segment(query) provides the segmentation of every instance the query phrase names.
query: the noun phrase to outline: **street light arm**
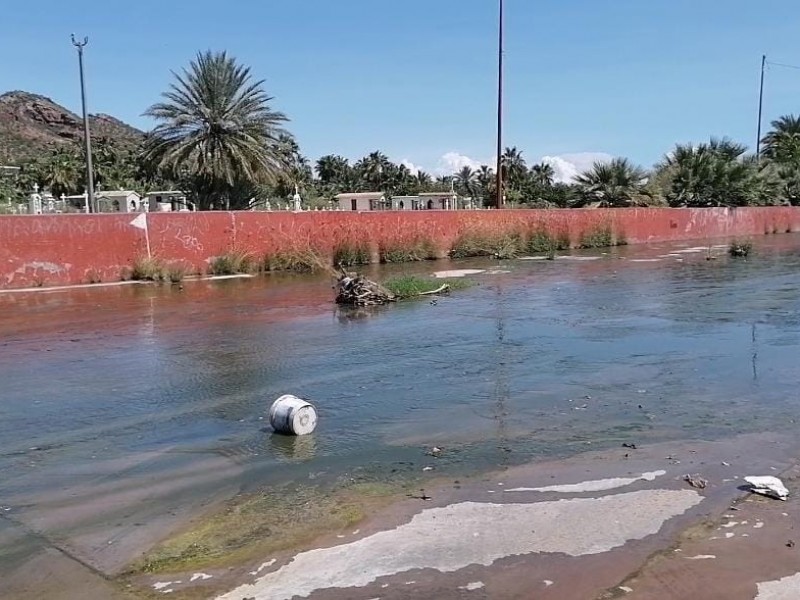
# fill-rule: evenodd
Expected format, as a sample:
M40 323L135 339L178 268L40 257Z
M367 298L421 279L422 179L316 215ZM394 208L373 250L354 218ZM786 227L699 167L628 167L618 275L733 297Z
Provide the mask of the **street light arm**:
M74 32L73 34L72 32L71 37L72 44L76 47L80 49L87 45L89 40L87 35L85 36L82 42L77 41Z

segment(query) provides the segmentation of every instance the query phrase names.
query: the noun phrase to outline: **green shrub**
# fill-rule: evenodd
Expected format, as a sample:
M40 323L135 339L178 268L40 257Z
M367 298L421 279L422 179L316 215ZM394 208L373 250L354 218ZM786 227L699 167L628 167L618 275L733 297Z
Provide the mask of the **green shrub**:
M182 282L188 271L188 267L184 263L174 262L167 265L165 273L167 280L174 284Z
M528 240L527 249L528 253L540 253L549 252L556 249L557 240L544 229L539 229L532 234Z
M615 244L613 233L610 227L601 227L584 233L581 237L579 247L583 249L613 247Z
M213 275L230 275L242 273L248 273L254 270L254 262L250 253L242 251L230 251L220 256L214 257L211 261L209 268L209 272Z
M163 281L165 276L164 265L160 259L153 257L137 257L134 261L131 271L131 279L139 281Z
M308 248L295 248L297 249L288 250L266 255L263 262L263 266L266 271L311 272L323 270L330 267L325 261L315 250Z

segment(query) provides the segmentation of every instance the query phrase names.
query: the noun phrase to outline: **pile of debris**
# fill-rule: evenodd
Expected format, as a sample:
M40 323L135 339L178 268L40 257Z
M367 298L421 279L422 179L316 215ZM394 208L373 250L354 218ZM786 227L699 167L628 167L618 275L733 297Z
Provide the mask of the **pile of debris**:
M349 273L343 270L338 278L336 288L337 292L336 299L337 304L361 307L381 305L397 301L397 297L384 287L356 273Z

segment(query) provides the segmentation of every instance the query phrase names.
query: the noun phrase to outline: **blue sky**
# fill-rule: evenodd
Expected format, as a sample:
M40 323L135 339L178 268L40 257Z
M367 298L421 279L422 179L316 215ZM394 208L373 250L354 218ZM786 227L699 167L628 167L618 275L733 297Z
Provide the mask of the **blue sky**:
M496 0L270 0L102 2L98 0L40 0L35 4L9 1L2 9L0 91L19 89L44 94L78 112L80 105L75 56L68 34L90 35L87 59L90 111L110 113L143 129L153 125L140 115L170 83L170 69L180 69L201 49L228 50L264 79L276 106L292 119L290 126L308 157L337 152L354 159L374 149L434 172L469 161L488 162L494 157L495 97ZM725 134L754 145L759 61L763 52L776 62L800 64L800 20L794 0L506 0L507 23L506 88L506 144L520 147L529 161L561 156L560 168L570 170L568 161L581 167L602 154L627 156L648 167L676 142L698 141ZM765 121L784 113L800 112L800 70L772 68L768 71Z

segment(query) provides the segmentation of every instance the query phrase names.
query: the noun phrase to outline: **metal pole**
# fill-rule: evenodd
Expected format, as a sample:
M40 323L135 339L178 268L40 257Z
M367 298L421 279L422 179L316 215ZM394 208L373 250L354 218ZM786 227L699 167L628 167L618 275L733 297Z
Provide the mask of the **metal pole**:
M87 204L93 212L98 212L98 208L95 202L94 189L92 160L91 141L86 99L84 75L83 56L84 47L88 44L88 37L84 37L82 42L77 41L73 33L71 39L78 52L82 108L84 127L86 162L87 192Z
M499 28L498 51L498 87L497 110L497 152L496 175L496 206L498 209L503 208L504 202L503 186L502 163L502 136L503 114L503 66L504 34L503 30L504 24L504 0L499 0Z
M761 152L761 142L762 120L763 106L764 84L766 59L766 55L762 55L761 68L760 84L759 103L758 114L757 137L756 154L757 160L760 160Z

